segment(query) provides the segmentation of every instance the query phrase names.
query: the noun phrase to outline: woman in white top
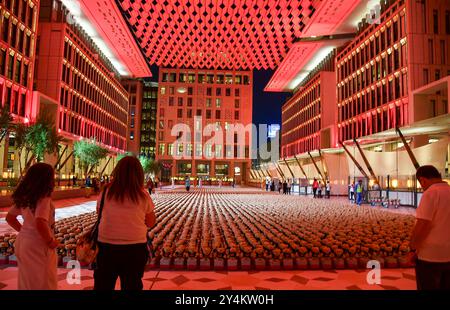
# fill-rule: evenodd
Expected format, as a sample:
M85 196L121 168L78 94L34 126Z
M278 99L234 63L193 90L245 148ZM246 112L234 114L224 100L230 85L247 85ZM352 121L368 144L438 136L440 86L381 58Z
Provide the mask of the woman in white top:
M113 173L113 180L108 187L104 189L105 198L99 228L98 242L99 248L97 259L97 267L94 273L94 290L114 290L117 279L119 276L122 290L143 290L142 278L148 258L147 239L147 230L155 225L154 205L150 196L144 186L144 171L138 159L134 157L129 156L120 160ZM97 212L99 212L101 194L97 202Z
M15 244L15 252L18 262L18 290L57 290L57 257L55 248L60 244L54 237L55 210L50 197L54 189L54 171L51 165L39 163L30 168L25 176L14 191L12 198L14 202L14 206L10 209L7 215L6 220L11 227L19 232ZM16 219L20 214L23 218L23 225Z

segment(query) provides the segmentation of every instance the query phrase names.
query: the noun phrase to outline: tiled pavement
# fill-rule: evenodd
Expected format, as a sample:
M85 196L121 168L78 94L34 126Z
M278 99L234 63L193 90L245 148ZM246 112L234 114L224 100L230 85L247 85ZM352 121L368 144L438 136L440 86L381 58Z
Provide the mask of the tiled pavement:
M367 271L342 270L336 271L265 271L261 272L253 271L220 272L186 271L156 271L150 270L145 272L143 279L145 290L416 290L414 269L387 269L381 271L381 284L369 285L366 280ZM59 281L59 290L91 290L93 286L93 275L91 270L81 269L81 284L70 285L66 281L68 269L58 269ZM17 267L2 267L0 271L0 290L17 290ZM120 285L118 280L116 287L118 290Z
M416 290L415 274L413 269L386 269L381 272L383 282L379 285L369 285L366 280L367 271L344 270L334 271L238 271L234 272L196 271L159 271L147 270L144 276L144 288L154 290L218 290L222 289L245 290L261 290L265 289L276 290L335 290L381 290L385 289L394 290L398 289L407 290ZM95 197L87 198L78 198L55 201L57 220L93 211L95 207ZM69 285L66 280L68 270L62 268L58 270L59 278L59 289L68 290L87 290L93 288L93 278L92 271L85 269L81 270L81 284ZM7 290L17 289L17 267L2 266L0 270L0 289ZM0 233L11 232L4 220L5 213L0 212ZM400 208L396 210L385 210L395 212L412 214L414 209Z

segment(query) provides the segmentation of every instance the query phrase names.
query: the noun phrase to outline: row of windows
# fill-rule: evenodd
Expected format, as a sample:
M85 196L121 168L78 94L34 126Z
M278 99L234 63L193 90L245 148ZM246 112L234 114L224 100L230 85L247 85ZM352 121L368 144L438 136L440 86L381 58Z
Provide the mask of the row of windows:
M191 83L197 83L201 84L205 83L210 84L225 84L250 85L250 79L248 75L238 75L226 74L206 74L184 73L179 73L177 78L177 73L162 72L162 82L169 82L176 83L174 82Z
M174 106L175 104L175 100L176 100L178 108L184 106L184 97L169 97L168 100L168 106ZM215 101L215 107L217 108L221 108L222 106L222 99L220 98L216 98ZM213 98L207 98L206 101L206 106L207 108L211 108L213 106L212 101L213 103ZM188 97L186 101L187 105L187 107L192 107L193 105L193 98ZM234 102L234 107L236 108L240 108L240 99L235 99ZM203 104L203 99L201 98L196 98L197 100L197 106L202 106ZM161 98L161 105L164 105L166 102L165 98Z
M282 108L282 116L283 124L291 118L295 116L301 110L315 102L320 96L321 87L320 89L320 82L311 86L305 86L305 89L300 92L292 99ZM316 80L314 78L314 83Z
M177 118L181 119L182 118L184 117L184 109L177 109ZM186 118L193 118L193 109L187 109L186 112ZM240 117L240 112L241 111L238 110L234 111L234 119L239 121ZM203 109L198 109L194 111L196 112L195 116L197 116L201 117L203 113ZM165 116L165 110L164 108L160 108L160 115L159 113L160 118L164 118ZM206 110L205 114L207 119L210 119L212 114L211 110ZM221 118L221 112L220 110L216 110L216 118Z
M290 145L284 146L282 149L282 156L285 157L293 156L294 155L303 153L316 149L320 149L320 136L316 135L312 135L302 139L301 141L298 141Z
M341 80L350 75L369 63L373 59L380 55L391 47L400 42L400 39L405 37L406 33L406 18L404 14L403 16L400 16L400 20L393 21L392 25L382 29L379 35L373 35L369 41L369 43L363 43L355 52L350 55L342 54L338 56L338 61L343 58L344 62L339 64L338 77ZM348 56L352 57L348 60Z
M103 93L100 92L100 90L83 78L80 73L76 74L72 69L63 64L62 71L62 80L69 86L75 90L80 94L89 100L95 103L104 110L115 117L119 118L123 123L127 123L127 112L122 110L111 97L107 96ZM117 99L121 99L124 103L126 100L120 96L117 97ZM70 102L63 102L66 104L70 104Z
M29 78L30 74L29 70L30 70L28 62L23 58L17 54L11 53L7 53L6 49L0 48L0 75L4 76L10 80L27 88L28 88L29 84Z
M33 55L31 47L33 44L32 32L24 28L19 27L18 23L11 22L11 17L7 17L3 15L0 15L1 20L0 25L0 40L4 41L8 45L12 48L17 50L18 52L27 57L32 57Z
M16 18L28 28L33 31L35 30L35 25L36 19L35 21L36 16L35 11L38 7L32 2L28 2L28 0L4 0L0 2L0 4L3 10L2 15L8 14L12 14ZM8 10L8 13L5 11Z
M105 128L103 128L97 123L90 123L82 121L82 119L70 113L61 112L60 119L60 128L65 131L73 134L79 136L90 138L96 138L97 141L106 145L109 145L124 150L126 145L126 140L105 130Z
M439 11L437 10L433 10L433 33L436 34L445 34L450 35L450 12L449 10L443 11L441 12L442 16L441 18L439 15ZM444 27L439 27L439 21L441 21L445 19L445 29L442 28ZM444 13L445 15L445 17L444 18Z
M10 113L20 116L25 117L25 113L27 98L27 92L24 90L15 90L11 87L7 87L3 82L0 86L0 102L5 104L9 104L10 108Z
M339 121L350 119L358 115L382 106L397 99L406 97L408 94L408 88L407 73L405 73L396 76L385 84L381 83L375 88L370 90L369 92L363 92L361 96L354 98L352 98L345 103L342 103L339 109Z
M85 100L80 96L65 88L61 88L60 101L61 106L65 107L70 110L92 121L97 123L102 126L122 136L126 136L126 126L102 111L95 105L91 102Z
M358 74L351 76L345 80L343 85L338 82L338 100L341 101L352 96L356 93L359 92L391 74L398 71L399 69L407 66L407 49L406 45L402 45L401 48L395 49L389 54L389 53L384 57L365 66L364 71L362 71ZM347 66L341 66L338 70L338 75L340 75Z
M74 67L79 71L101 90L106 93L109 98L114 102L118 104L124 109L128 109L128 94L122 92L117 89L112 80L105 77L105 75L100 73L101 71L91 62L89 64L88 59L80 50L77 51L75 46L71 44L66 40L64 43L64 58ZM71 70L67 73L71 74ZM70 76L66 78L70 78Z
M339 137L341 141L349 140L376 133L395 128L397 126L404 126L407 122L407 114L408 116L407 104L403 103L401 105L390 108L384 107L369 115L363 114L355 121L350 121L339 124Z
M208 158L249 158L249 148L245 146L230 145L226 145L225 148L221 145L201 144L195 144L195 149L193 149L193 144L178 144L178 149L175 149L174 144L169 143L169 144L160 143L158 150L158 155L163 156L165 155L170 156L178 155L176 156L195 156L200 157L204 156ZM186 149L183 147L186 146Z
M207 87L206 90L206 96L213 96L213 88L211 87ZM218 87L216 88L215 89L215 95L217 96L221 96L223 95L222 90L222 88ZM198 87L197 90L197 95L202 96L204 96L204 88L202 87ZM187 95L191 96L194 95L194 88L192 87L188 87L187 89ZM232 93L232 89L230 88L225 88L225 96L230 97ZM168 94L170 95L174 95L175 93L175 87L168 87ZM234 96L236 97L240 97L240 88L234 88ZM162 96L166 94L166 87L161 87L160 91ZM185 89L182 89L182 91L186 91Z
M292 131L284 135L282 139L282 144L288 144L298 140L306 137L321 130L321 120L320 118L316 118L304 123L302 123L299 127Z
M289 134L293 131L297 131L300 128L304 126L309 122L310 122L315 118L320 116L321 112L321 103L319 99L317 102L299 111L298 115L290 119L290 120L283 124L283 133Z

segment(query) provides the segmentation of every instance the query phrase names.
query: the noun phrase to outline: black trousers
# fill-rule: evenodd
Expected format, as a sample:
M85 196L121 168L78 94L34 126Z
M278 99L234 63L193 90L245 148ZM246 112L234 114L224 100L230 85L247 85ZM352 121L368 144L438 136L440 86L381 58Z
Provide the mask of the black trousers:
M94 290L114 290L117 278L120 278L121 290L142 290L143 286L142 279L145 267L148 260L148 250L147 243L127 245L117 245L102 243L99 242L99 251L97 257L97 267L94 271Z
M417 287L418 290L450 290L450 262L442 263L429 262L420 260L417 260L415 269L416 273L416 277Z

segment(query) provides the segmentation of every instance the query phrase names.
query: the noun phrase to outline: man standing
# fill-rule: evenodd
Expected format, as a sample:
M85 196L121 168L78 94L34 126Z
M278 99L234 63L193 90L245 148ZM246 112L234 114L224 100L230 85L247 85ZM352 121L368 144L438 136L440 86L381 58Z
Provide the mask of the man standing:
M312 186L313 192L313 197L316 198L317 192L319 185L319 184L316 178L314 178Z
M416 212L416 222L411 239L411 248L416 250L417 259L416 264L416 275L417 289L422 290L443 289L450 290L450 209L449 205L450 197L450 187L447 183L443 181L439 172L434 166L422 166L416 171L416 176L424 191L422 198Z
M358 206L361 206L363 193L363 187L362 180L359 180L357 185L356 186L356 201Z
M187 175L185 178L185 183L186 191L189 192L190 188L190 179Z
M327 180L326 187L326 198L330 199L331 189L331 185L329 180Z

